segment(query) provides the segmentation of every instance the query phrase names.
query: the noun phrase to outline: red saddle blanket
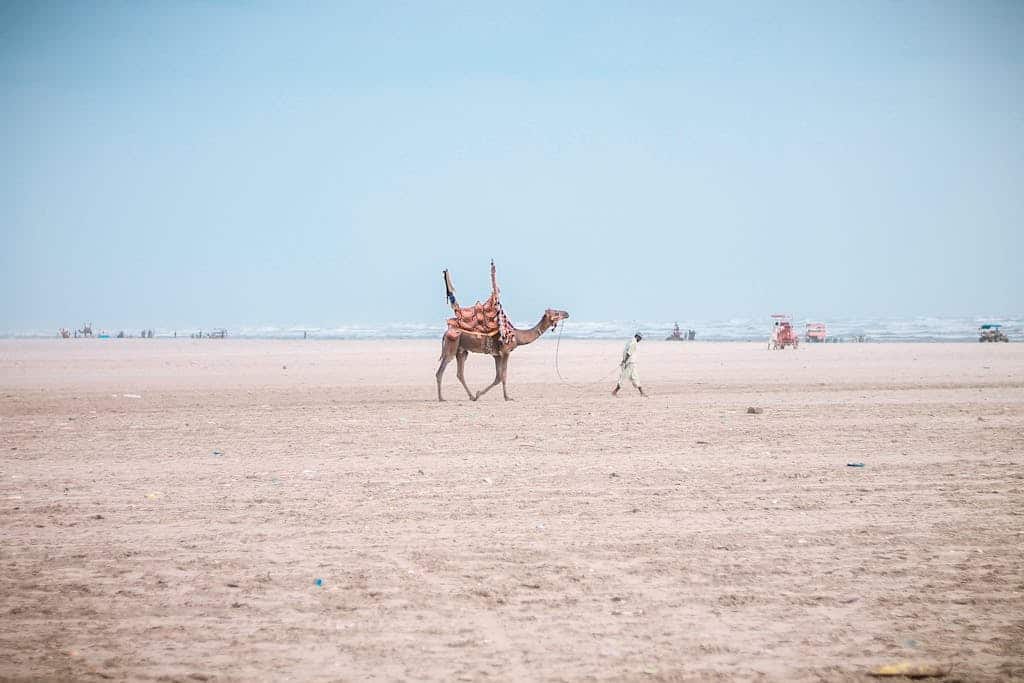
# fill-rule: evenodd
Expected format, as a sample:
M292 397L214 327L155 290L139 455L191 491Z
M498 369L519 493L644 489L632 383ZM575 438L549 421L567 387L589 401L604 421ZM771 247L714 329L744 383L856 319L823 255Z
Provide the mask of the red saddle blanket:
M459 307L455 309L455 317L448 319L447 324L449 328L453 328L457 330L490 336L498 335L500 331L500 316L501 310L500 305L493 296L485 302L478 302L474 305L469 307Z

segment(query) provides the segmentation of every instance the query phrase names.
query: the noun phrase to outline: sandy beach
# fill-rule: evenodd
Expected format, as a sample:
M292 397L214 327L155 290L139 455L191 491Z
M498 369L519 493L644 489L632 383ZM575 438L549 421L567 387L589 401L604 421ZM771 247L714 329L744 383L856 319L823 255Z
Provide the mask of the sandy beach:
M0 680L705 680L866 681L873 666L917 661L950 669L947 680L988 681L1024 679L1024 344L829 344L771 353L761 344L643 342L637 364L650 399L627 387L619 399L609 395L622 342L561 341L557 377L553 338L516 350L510 365L510 403L497 390L471 403L449 367L443 404L436 403L434 379L440 342L145 340L0 341ZM494 362L478 355L469 359L466 378L475 390L490 382Z

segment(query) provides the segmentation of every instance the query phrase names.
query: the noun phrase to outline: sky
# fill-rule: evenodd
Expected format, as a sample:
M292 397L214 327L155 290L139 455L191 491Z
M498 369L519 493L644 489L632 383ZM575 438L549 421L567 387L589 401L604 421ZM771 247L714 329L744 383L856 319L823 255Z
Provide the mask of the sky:
M516 322L531 323L549 306L584 320L724 319L783 311L816 317L1019 314L1024 308L1024 3L971 1L747 2L371 2L5 2L0 10L0 330L98 324L147 326L442 321L448 315L440 270L450 268L460 301L468 304L489 294L489 259L496 259L505 307Z

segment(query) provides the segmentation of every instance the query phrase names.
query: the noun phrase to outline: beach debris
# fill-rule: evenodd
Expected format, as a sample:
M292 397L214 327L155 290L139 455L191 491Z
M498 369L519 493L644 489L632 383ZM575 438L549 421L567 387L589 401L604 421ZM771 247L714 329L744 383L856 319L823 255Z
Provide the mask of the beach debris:
M949 672L948 668L943 668L933 664L920 664L904 662L885 665L876 668L869 672L869 675L875 677L904 677L913 679L922 678L936 678L945 677Z
M141 399L142 395L125 393L125 394L120 395L125 398L137 399Z
M750 406L752 407L747 407L747 414L760 414L764 413L763 408Z
M213 456L221 456L224 454L223 451L217 450L212 451L212 453Z
M317 587L322 587L324 582L322 578L316 578L314 582Z
M615 472L611 472L609 475L609 477L614 478L618 478L620 475Z
M699 440L695 442L698 445L710 445L710 442L701 440Z
M285 370L287 370L287 365L282 365L282 369Z
M849 462L845 465L848 467L861 468L865 467L865 463L861 462Z
M146 498L153 500L163 498L164 494L158 491L154 491L146 494Z

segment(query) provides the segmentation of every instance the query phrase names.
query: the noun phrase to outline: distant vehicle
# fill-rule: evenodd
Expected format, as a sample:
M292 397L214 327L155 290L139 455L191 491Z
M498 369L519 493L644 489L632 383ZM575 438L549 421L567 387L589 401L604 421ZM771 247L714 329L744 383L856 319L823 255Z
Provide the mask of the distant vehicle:
M787 346L792 346L794 349L798 348L799 338L792 326L792 316L788 314L772 314L773 326L772 325L771 337L768 344L769 349L775 350L779 350L783 349Z
M807 323L805 334L805 340L810 343L819 343L827 341L827 332L825 324L820 322Z
M669 341L694 341L696 332L694 330L690 329L686 331L682 331L677 323L675 323L672 333L664 340Z
M979 342L1009 342L1008 336L1001 331L1001 324L995 323L982 324L979 330Z

